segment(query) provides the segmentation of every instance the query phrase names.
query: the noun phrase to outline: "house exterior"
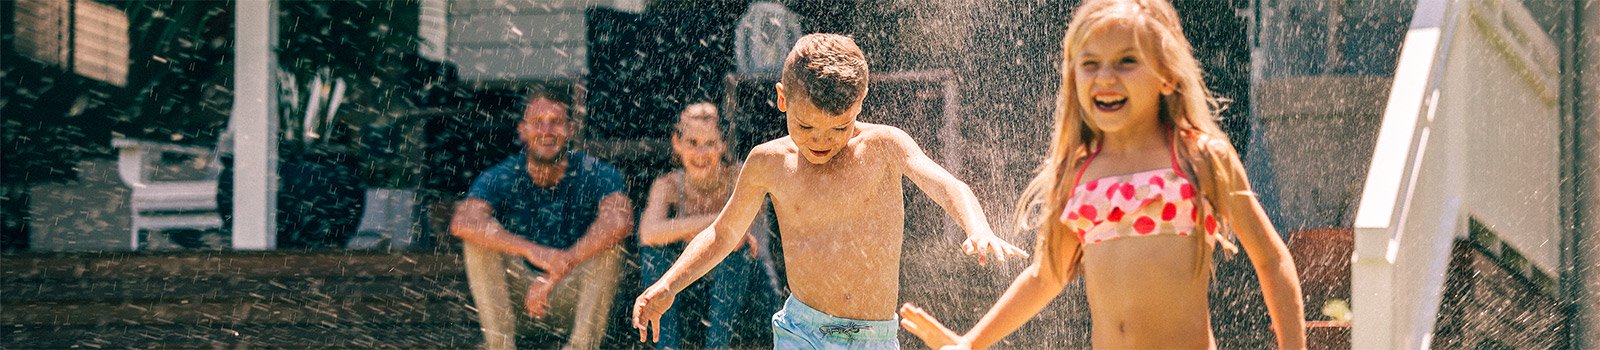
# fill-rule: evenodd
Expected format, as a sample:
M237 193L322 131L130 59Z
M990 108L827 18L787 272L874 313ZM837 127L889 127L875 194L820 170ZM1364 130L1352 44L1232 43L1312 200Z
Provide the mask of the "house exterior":
M1223 1L1176 1L1217 92L1236 101L1222 120L1240 149L1262 203L1290 244L1331 244L1336 255L1308 269L1339 272L1325 282L1344 286L1308 293L1313 339L1355 348L1584 348L1600 346L1600 49L1600 1L1382 0L1359 6L1343 1ZM852 33L868 52L876 72L940 71L955 77L945 100L962 118L940 116L937 127L904 120L935 157L975 188L997 229L1011 225L1009 210L1043 149L1059 54L1058 42L1074 1L882 1L839 6L821 1L783 2L804 18L805 30ZM418 0L416 6L417 55L454 65L462 85L477 90L512 89L529 82L574 81L579 89L596 84L595 56L589 12L597 8L628 14L698 11L692 2L628 0L597 1ZM272 250L274 166L279 152L275 80L278 1L242 0L234 4L231 123L238 192L230 241L234 250ZM982 270L940 257L948 230L936 207L912 205L913 226L937 233L908 235L904 300L955 299L944 314L987 306L1018 270ZM1247 261L1223 262L1218 278L1216 294L1218 341L1237 347L1267 347L1273 343ZM1086 346L1088 321L1079 285L1018 334L1011 346ZM583 145L642 168L660 165L649 141L625 142L614 134ZM100 60L56 68L89 78L108 90L122 84L116 67ZM16 3L4 4L6 34L20 34L37 29ZM66 61L67 51L7 40L7 59L26 49L50 53L32 59ZM950 270L978 277L969 290L939 289ZM736 20L728 3L704 12ZM1010 233L1012 241L1032 243L1029 233ZM952 324L971 324L977 317L952 316ZM98 1L76 0L92 13ZM691 97L660 98L667 106Z

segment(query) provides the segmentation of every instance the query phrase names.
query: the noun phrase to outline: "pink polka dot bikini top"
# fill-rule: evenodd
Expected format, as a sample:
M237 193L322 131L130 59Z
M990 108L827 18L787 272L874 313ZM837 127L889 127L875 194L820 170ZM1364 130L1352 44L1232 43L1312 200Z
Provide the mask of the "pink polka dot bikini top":
M1101 149L1097 146L1080 168L1076 178L1077 184L1066 204L1060 219L1069 231L1077 235L1083 246L1128 237L1162 235L1189 236L1201 219L1194 200L1197 191L1179 169L1174 141L1171 152L1172 169L1158 169L1130 174L1109 176L1082 183L1083 172ZM1203 219L1206 235L1217 235L1217 222L1213 215L1208 214Z

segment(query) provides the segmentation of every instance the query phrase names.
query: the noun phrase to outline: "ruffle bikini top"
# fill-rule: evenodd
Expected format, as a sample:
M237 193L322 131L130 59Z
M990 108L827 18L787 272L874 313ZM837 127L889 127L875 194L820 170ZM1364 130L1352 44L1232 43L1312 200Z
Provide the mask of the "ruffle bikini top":
M1082 246L1128 237L1166 235L1189 236L1199 223L1204 223L1205 233L1221 240L1215 217L1209 213L1201 218L1195 200L1196 190L1180 169L1176 151L1176 142L1172 144L1170 169L1158 169L1122 175L1109 176L1082 183L1084 171L1100 150L1098 146L1090 153L1077 174L1075 187L1059 218L1069 231L1077 235Z

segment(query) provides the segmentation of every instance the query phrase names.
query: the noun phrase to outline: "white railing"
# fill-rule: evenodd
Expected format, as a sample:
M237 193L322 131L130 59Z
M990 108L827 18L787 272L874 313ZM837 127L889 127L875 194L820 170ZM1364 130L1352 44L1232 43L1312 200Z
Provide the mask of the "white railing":
M1468 219L1480 221L1538 268L1553 272L1559 265L1559 150L1560 120L1557 102L1556 47L1519 2L1504 0L1420 0L1403 46L1355 221L1355 242L1352 271L1353 348L1430 348L1453 242L1468 235Z

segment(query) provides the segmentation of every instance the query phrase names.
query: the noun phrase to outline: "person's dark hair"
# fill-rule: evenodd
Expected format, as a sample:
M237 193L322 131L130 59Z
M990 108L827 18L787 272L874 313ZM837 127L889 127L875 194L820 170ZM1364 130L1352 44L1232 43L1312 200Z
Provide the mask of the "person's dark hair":
M563 106L566 111L566 116L570 119L574 117L572 106L572 99L569 91L561 89L557 89L551 86L541 84L537 84L528 87L526 97L523 101L523 107L525 108L533 101L537 99L544 99L555 102Z
M812 104L831 114L842 114L865 95L868 83L868 67L864 54L851 38L835 34L811 34L800 38L785 60L781 80L791 100L795 96L806 96Z

